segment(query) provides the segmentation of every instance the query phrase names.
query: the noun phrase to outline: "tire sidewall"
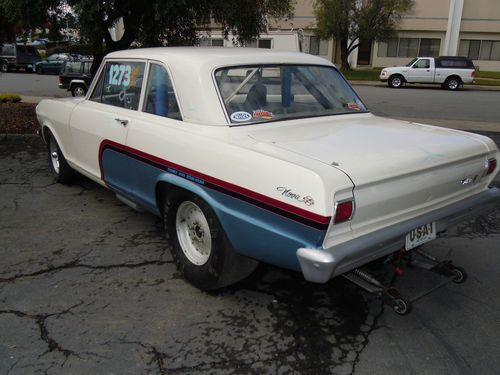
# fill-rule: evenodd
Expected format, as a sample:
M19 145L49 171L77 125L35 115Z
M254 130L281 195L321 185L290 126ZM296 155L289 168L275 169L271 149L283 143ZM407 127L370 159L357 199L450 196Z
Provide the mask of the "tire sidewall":
M176 189L169 194L165 200L163 213L165 230L167 241L173 257L178 269L190 283L203 290L215 289L222 277L222 273L224 269L225 254L227 242L220 224L215 214L208 204L198 196L189 192ZM181 203L189 200L195 204L201 209L207 220L210 231L212 241L211 252L207 262L202 265L196 265L189 260L184 253L181 246L177 235L176 224L176 217L177 211Z

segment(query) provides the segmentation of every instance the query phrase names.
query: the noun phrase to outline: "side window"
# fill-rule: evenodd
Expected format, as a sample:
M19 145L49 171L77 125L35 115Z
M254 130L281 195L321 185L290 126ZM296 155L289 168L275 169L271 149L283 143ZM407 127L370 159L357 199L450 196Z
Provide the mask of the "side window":
M143 111L149 113L182 121L182 119L170 78L168 73L164 67L158 64L151 64L148 78L148 82L146 91Z
M429 59L419 59L413 66L413 68L422 69L427 69L430 67L430 63Z
M141 62L124 62L126 61L114 62L107 62L98 80L95 88L90 98L90 100L114 106L135 110L139 109L138 108L143 80L145 63Z
M90 70L92 65L92 62L84 62L83 65L83 73L86 74L90 74Z

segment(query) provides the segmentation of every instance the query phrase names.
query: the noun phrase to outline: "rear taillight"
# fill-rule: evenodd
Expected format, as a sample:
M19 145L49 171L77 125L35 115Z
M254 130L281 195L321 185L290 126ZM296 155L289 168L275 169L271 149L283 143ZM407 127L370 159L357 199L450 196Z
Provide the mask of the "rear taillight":
M59 83L61 83L62 85L63 81L62 83L62 78L63 77L59 76Z
M474 69L471 74L471 77L474 78L475 78L476 74L476 72Z
M335 210L335 214L334 223L336 224L341 223L347 221L352 217L354 209L354 203L353 199L348 201L341 202L337 202Z
M490 158L492 159L488 159L487 164L487 170L486 175L488 175L494 172L497 166L497 160L494 158Z

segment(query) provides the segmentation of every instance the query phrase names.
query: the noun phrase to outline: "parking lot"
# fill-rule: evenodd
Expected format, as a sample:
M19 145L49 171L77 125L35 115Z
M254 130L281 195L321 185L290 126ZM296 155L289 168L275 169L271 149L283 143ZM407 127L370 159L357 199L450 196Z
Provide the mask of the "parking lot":
M415 303L412 314L404 317L398 316L375 296L366 294L340 277L324 285L306 283L300 275L268 266L260 266L251 278L235 286L211 293L202 292L189 285L177 273L170 254L165 251L162 224L155 216L134 211L117 200L112 193L82 177L73 185L55 185L50 174L44 146L37 136L0 136L0 248L2 259L0 270L0 373L21 374L43 373L54 374L339 374L497 374L500 366L500 286L497 279L500 262L500 209L478 220L465 223L441 238L425 245L425 249L466 268L470 276L466 284L449 284ZM403 111L391 101L396 90L362 86L359 91L366 103L373 103L375 113L463 125L474 130L474 126L490 129L487 133L500 145L500 133L491 132L498 126L500 92L466 91L455 93L432 89L405 89L397 91L398 100L415 104ZM436 275L409 268L395 285L410 296L439 282ZM449 94L464 101L484 104L477 116L460 120L465 105L450 101ZM443 108L441 118L434 109L437 101ZM382 271L388 281L393 269L388 267ZM414 103L420 95L423 105Z

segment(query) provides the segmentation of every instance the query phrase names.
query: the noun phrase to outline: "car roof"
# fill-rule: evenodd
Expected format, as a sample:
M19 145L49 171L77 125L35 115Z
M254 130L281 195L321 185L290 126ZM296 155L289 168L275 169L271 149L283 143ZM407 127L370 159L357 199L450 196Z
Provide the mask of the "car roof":
M332 63L325 59L317 56L298 52L278 51L270 49L254 48L228 47L158 47L152 48L131 49L113 52L107 55L107 58L138 58L159 60L161 61L168 60L170 64L176 63L183 64L188 60L190 64L203 65L212 65L215 67L254 63L288 63L326 65L332 65Z

